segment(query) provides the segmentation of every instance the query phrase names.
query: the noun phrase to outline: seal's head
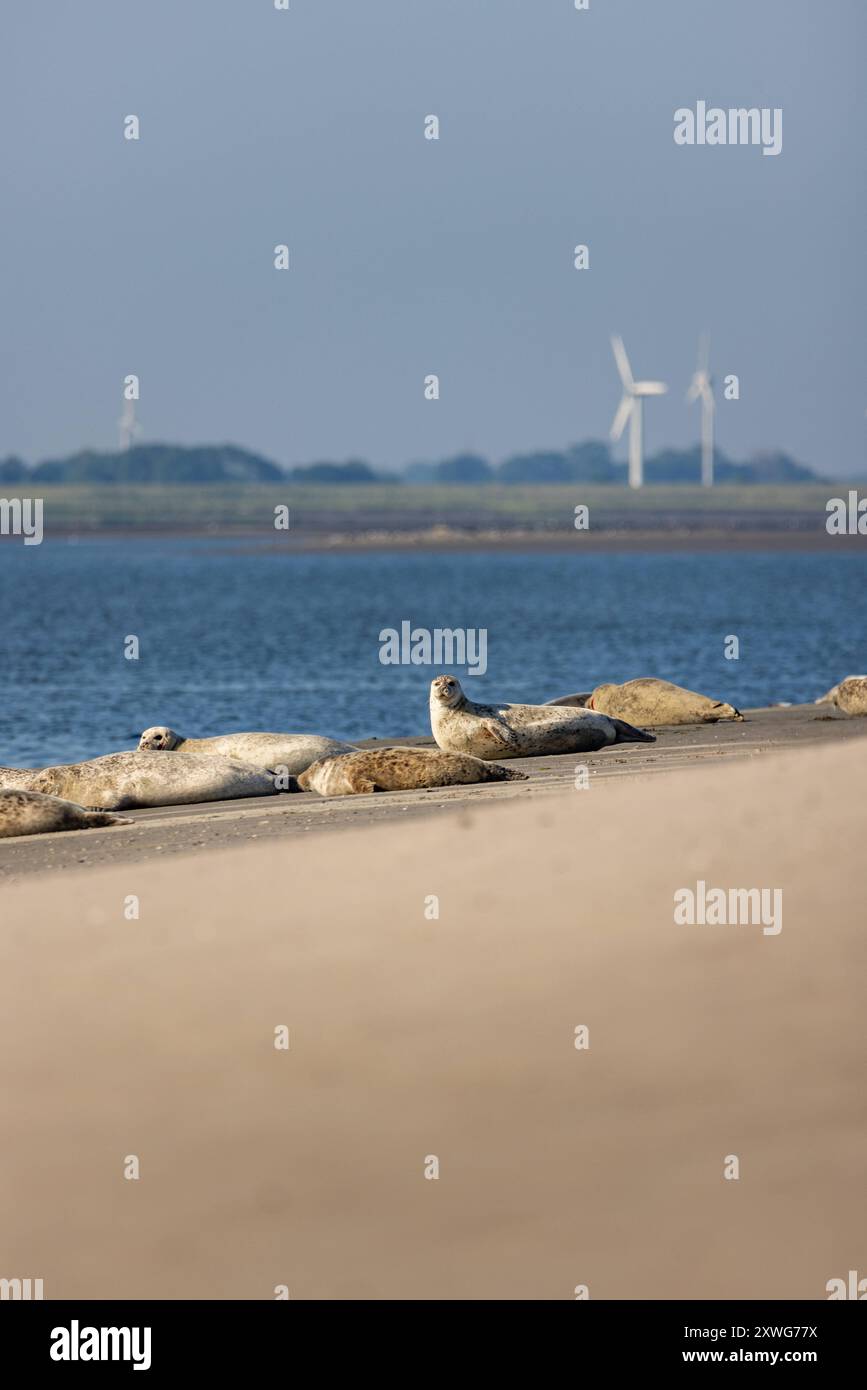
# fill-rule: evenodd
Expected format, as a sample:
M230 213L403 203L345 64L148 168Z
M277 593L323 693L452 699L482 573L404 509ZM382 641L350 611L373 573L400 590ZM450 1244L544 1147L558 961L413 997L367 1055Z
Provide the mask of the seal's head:
M174 750L185 740L168 726L153 726L142 733L138 746L138 750Z
M455 677L447 675L440 675L432 680L430 695L431 704L443 708L454 708L463 701L464 695L459 681Z
M616 690L616 686L611 683L604 683L594 689L592 693L586 701L586 708L592 710L598 710L600 701L604 702L611 693Z
M718 711L715 711L717 719L730 720L743 722L744 718L743 714L734 706L725 702L719 702Z

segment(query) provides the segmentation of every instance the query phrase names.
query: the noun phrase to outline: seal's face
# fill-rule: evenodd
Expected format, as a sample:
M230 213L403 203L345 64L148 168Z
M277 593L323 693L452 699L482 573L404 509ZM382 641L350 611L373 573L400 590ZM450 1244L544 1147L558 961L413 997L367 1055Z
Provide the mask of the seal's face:
M453 676L442 675L435 678L431 684L431 702L446 708L451 708L458 704L463 698L463 693L459 681Z
M143 731L138 746L139 750L173 750L181 741L180 736L168 726L155 726Z

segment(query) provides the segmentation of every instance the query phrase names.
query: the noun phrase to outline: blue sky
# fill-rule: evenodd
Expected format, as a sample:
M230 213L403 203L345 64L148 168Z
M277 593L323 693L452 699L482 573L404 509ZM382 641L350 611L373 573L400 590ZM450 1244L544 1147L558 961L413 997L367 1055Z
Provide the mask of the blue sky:
M606 435L620 394L607 336L621 331L637 374L667 380L670 394L646 409L647 449L696 442L699 411L683 403L702 329L711 330L714 375L739 374L741 400L718 403L718 445L734 457L777 446L828 474L864 473L867 396L863 70L867 45L867 6L857 0L592 0L586 13L564 0L292 0L286 13L264 0L89 0L76 4L7 0L0 21L0 112L5 213L0 232L0 449L33 460L85 447L115 447L123 376L138 373L145 440L239 443L286 463L355 456L385 467L471 448L492 457ZM673 141L673 111L702 99L721 106L782 107L783 150L773 159L754 147L679 147ZM438 143L423 139L423 118L434 112L442 125ZM291 270L273 270L273 245L290 245ZM141 141L123 140L123 116L140 116ZM575 272L571 249L588 243L591 269ZM441 400L424 401L425 374L440 375Z

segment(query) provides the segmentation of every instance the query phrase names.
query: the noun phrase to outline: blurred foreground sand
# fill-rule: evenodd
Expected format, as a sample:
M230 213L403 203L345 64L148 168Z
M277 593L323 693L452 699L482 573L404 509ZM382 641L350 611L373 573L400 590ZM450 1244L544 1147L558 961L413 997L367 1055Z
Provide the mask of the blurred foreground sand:
M570 1298L579 1283L595 1298L824 1298L827 1279L867 1268L864 1097L865 854L863 809L867 739L684 772L639 783L614 778L577 791L423 819L31 881L4 890L0 952L0 1089L5 1120L0 1148L0 1277L43 1277L46 1297L264 1298L286 1283L292 1298ZM715 886L783 888L783 931L771 937L758 926L674 926L673 893L700 878ZM140 896L140 921L124 920L126 895ZM290 1051L274 1050L274 1028L289 1025ZM740 1180L723 1180L724 1158L739 1156ZM590 1027L590 1050L573 1048L577 1024ZM122 1177L128 1154L142 1164L138 1183ZM440 1180L424 1179L425 1156L439 1157ZM425 920L424 901L438 894L440 920Z

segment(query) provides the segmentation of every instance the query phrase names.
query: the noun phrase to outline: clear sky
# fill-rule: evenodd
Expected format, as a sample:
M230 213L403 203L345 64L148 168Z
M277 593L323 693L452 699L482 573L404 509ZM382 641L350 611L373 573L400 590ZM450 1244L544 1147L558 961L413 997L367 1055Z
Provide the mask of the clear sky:
M738 373L741 400L718 403L718 445L735 458L776 446L825 473L864 473L867 454L865 319L867 4L862 0L594 0L580 13L572 0L290 0L288 13L266 0L4 0L0 22L0 142L4 204L0 235L0 450L33 461L84 447L115 448L123 376L141 376L143 439L186 443L237 442L286 464L358 456L385 467L471 448L492 457L606 435L620 394L607 336L620 330L637 374L667 380L670 394L646 407L647 450L696 441L699 411L683 403L702 328L711 330L713 374ZM674 109L697 103L783 108L783 149L775 158L754 147L679 147L673 141ZM424 401L425 374L440 375L441 400ZM274 244L289 244L290 270L273 269ZM590 246L590 270L572 268L576 242ZM140 141L122 138L127 114L141 118ZM440 117L440 141L424 140L425 115Z

